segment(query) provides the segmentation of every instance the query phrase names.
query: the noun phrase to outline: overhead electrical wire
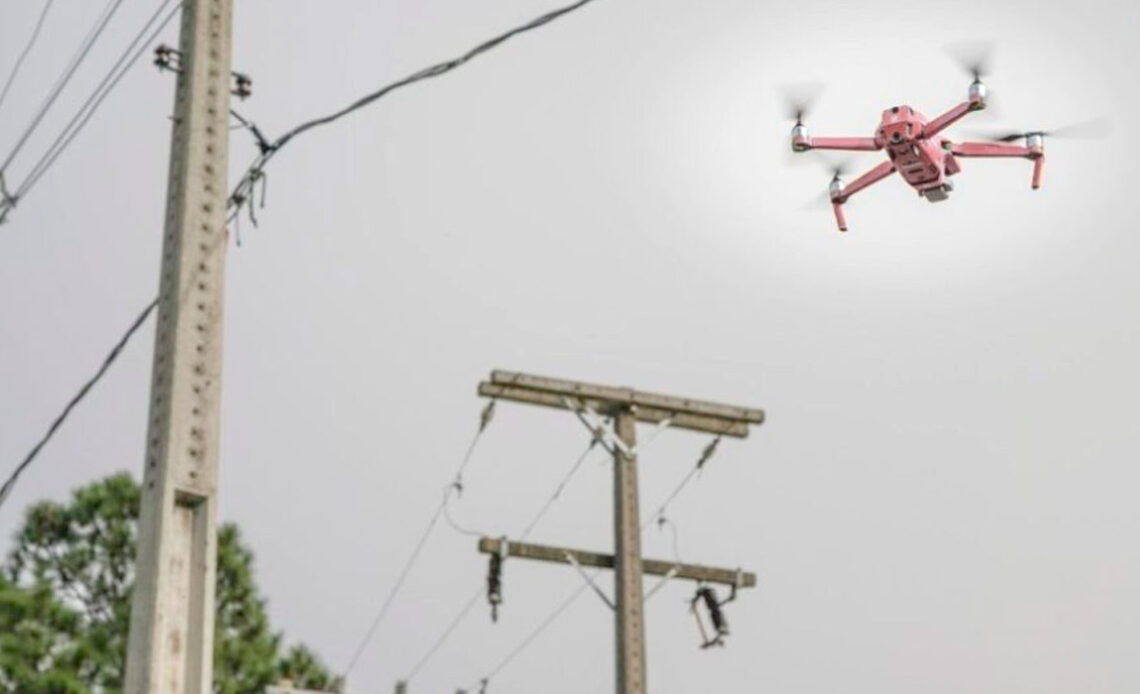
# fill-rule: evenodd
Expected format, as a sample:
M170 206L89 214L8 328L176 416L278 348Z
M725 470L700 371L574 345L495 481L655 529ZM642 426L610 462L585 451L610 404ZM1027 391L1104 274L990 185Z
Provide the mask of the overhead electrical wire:
M472 459L476 447L493 416L495 401L491 400L482 412L478 429L467 449L450 485L446 489L442 498L392 586L349 661L342 674L346 678L355 667L382 622L387 615L395 599L417 561L440 518L446 514L448 500L452 493L462 490L462 475Z
M56 161L83 129L104 101L178 12L183 2L172 0L163 0L88 98L34 166L17 189L15 195L17 200L22 199ZM150 29L168 7L169 11L155 29Z
M578 0L570 4L544 14L481 43L458 57L430 66L380 88L337 111L299 124L271 142L259 144L260 153L239 180L229 198L230 220L234 219L243 205L250 201L257 182L262 179L265 166L286 145L295 138L315 128L330 124L369 105L392 92L420 81L438 77L458 68L480 55L497 47L515 36L535 30L596 0Z
M525 541L561 495L569 482L601 440L595 435L556 486L536 515L519 536L518 542ZM480 583L473 595L464 604L457 614L427 651L417 662L403 679L404 682L410 682L432 658L454 632L483 594L485 587ZM476 533L458 526L447 514L447 520L457 532L467 535L484 535L484 533Z
M123 0L110 0L58 79L14 146L0 166L0 171L5 171L36 129L90 52L96 42L121 5Z
M17 76L23 63L35 44L40 34L49 11L55 0L46 0L43 8L35 25L32 33L27 43L15 62L11 71L2 89L0 89L0 107L1 109L11 87Z
M387 86L359 100L349 107L331 115L298 126L268 147L245 173L229 198L229 206L233 208L229 219L233 220L243 203L248 200L244 195L252 195L252 188L264 175L262 171L269 157L295 136L310 129L337 119L374 101L394 90L420 80L438 76L451 71L478 55L499 45L515 35L532 30L594 1L590 0L580 0L572 4L552 11L483 43L458 58L422 70L409 77ZM0 222L11 207L14 201L5 195L0 201ZM56 160L63 149L57 149L55 154L38 172L39 176L31 181L33 185L39 177ZM58 431L58 425L54 425L37 447L37 451ZM3 185L5 166L0 166L0 189ZM74 130L62 147L66 147L78 132ZM117 8L120 0L111 0L112 4L107 6ZM90 110L79 128L90 118ZM259 138L259 145L266 145L264 138ZM26 191L30 186L25 182L21 187ZM84 386L83 393L92 384ZM127 333L126 339L130 338L133 333ZM99 101L106 97L106 90ZM95 25L101 27L106 23Z
M157 299L148 304L132 323L107 356L93 377L88 380L72 398L50 426L44 435L9 476L0 489L0 507L1 507L22 473L31 465L43 448L59 429L71 412L105 374L120 355L132 336L136 333L157 305Z

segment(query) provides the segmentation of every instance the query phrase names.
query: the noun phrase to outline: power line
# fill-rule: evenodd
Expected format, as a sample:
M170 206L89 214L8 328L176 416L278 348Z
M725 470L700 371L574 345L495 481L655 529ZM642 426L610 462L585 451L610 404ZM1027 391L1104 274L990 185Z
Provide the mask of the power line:
M552 11L483 43L459 57L424 69L362 98L348 107L328 116L299 125L265 148L264 138L258 141L262 151L239 181L229 199L232 210L229 220L233 221L244 202L248 201L257 182L265 177L262 170L272 156L288 141L307 130L329 123L371 103L394 90L422 80L440 76L455 69L482 53L494 48L516 35L540 27L595 0L580 0L567 6ZM0 170L0 190L4 190L4 170L73 74L123 0L110 0L99 20L41 108L40 112ZM26 192L53 163L74 138L93 113L92 108L48 161L36 171L36 177L25 180L20 188ZM0 223L20 195L10 196L5 192L0 198ZM63 420L54 423L31 457L54 435ZM130 331L116 348L120 350L134 333ZM96 109L109 92L108 88L93 105ZM7 493L15 478L8 480L3 490ZM112 89L125 72L119 73L110 86ZM149 306L155 306L159 299L155 298ZM163 27L170 19L173 14L164 20ZM128 67L138 58L136 53ZM23 463L15 476L27 465ZM85 385L83 392L93 384Z
M378 628L388 613L391 606L419 557L439 520L446 513L448 500L451 494L462 489L462 475L472 458L475 449L493 416L494 410L493 399L482 412L479 427L468 448L450 484L398 576L342 674L346 679L357 664Z
M97 40L121 5L123 0L110 0L62 74L53 86L48 95L27 127L5 160L0 166L0 170L6 170L14 158L20 151L68 83L74 75L80 65L90 52Z
M594 449L599 441L599 438L595 436L567 472L536 515L520 535L520 541L528 538L538 524L561 494L571 479L580 468L589 455Z
M25 47L18 57L2 90L0 90L0 108L1 108L18 73L24 61L36 42L39 36L49 11L55 0L47 0L30 37Z
M564 490L571 479L580 468L601 439L596 434L556 486L552 493L519 537L519 541L525 540L537 526ZM448 639L471 610L483 593L483 585L481 584L429 649L404 678L403 682L410 682L436 653ZM465 529L455 524L445 511L446 518L455 530L466 535L483 535Z
M230 220L235 218L242 205L251 200L254 186L263 175L263 170L270 160L287 144L296 137L312 129L332 123L367 106L394 91L420 81L441 76L463 65L480 55L497 47L515 36L541 27L590 3L595 0L578 0L570 4L546 13L480 44L458 57L427 67L364 96L347 106L330 114L305 122L293 128L275 140L257 156L238 182L230 196L229 205L232 209Z
M147 21L103 79L29 173L22 184L18 187L15 196L17 200L22 199L54 163L83 129L107 97L139 59L149 46L166 27L181 7L182 3L178 2L144 41L143 37L166 8L172 4L175 0L163 0L155 12Z
M105 374L119 356L130 339L138 330L157 305L157 299L146 306L115 345L93 377L88 380L71 399L60 414L52 423L45 434L15 469L0 489L0 505L1 507L20 476L32 463L46 444L55 434L71 412Z
M483 593L482 585L480 586L453 619L429 649L414 666L404 680L406 682L411 681L426 664L436 653L454 632L481 598Z

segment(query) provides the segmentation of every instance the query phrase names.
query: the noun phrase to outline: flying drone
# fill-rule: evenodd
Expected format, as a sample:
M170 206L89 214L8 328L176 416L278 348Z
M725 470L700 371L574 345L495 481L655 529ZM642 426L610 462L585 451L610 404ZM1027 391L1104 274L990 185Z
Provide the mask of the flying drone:
M1046 136L1085 136L1101 134L1105 126L1101 119L1049 131L1014 132L991 136L989 142L955 142L941 136L944 131L968 115L986 109L988 90L982 79L986 72L984 56L964 61L964 66L973 77L965 100L931 120L910 105L893 106L883 111L880 123L872 137L812 137L803 121L808 107L806 99L791 104L795 124L791 132L791 148L796 154L817 150L833 150L853 152L886 151L888 159L847 184L839 177L845 167L833 167L828 196L840 231L848 231L843 206L852 196L896 173L930 203L945 201L954 188L950 177L961 172L958 158L1023 158L1033 163L1031 189L1040 189L1045 159L1044 141Z

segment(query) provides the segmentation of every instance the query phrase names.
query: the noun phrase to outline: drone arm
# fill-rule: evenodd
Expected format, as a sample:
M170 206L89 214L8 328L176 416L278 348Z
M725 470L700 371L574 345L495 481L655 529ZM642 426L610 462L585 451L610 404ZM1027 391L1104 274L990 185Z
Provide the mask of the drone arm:
M843 188L837 199L840 203L844 203L853 195L882 180L895 172L896 168L893 162L886 160L862 175Z
M881 148L875 138L857 137L809 137L802 140L799 144L805 149L839 150L846 151L877 151Z
M1004 157L1021 158L1033 158L1038 155L1032 150L1024 146L993 142L995 143L960 143L952 144L949 151L957 157L981 157L1000 158Z
M957 122L970 113L984 108L983 102L979 99L970 99L955 106L946 112L929 122L924 129L924 136L928 138L934 137L939 133L951 125Z
M960 157L991 158L1023 158L1032 160L1034 164L1032 187L1035 191L1041 187L1045 155L1042 149L1002 143L959 143L951 145L949 150L952 155Z
M842 206L853 195L886 178L896 171L894 163L886 160L856 179L850 184L844 187L838 195L832 198L832 204L838 227L840 231L847 231L847 225Z

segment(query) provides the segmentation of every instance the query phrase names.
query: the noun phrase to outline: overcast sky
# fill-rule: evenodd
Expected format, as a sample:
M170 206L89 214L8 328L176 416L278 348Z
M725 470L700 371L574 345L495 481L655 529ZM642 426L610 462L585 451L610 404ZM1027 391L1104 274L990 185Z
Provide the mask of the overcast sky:
M673 583L648 604L649 682L653 692L1134 693L1140 683L1140 515L1134 395L1140 385L1135 161L1128 126L1139 104L1136 2L760 2L756 0L600 0L567 18L292 144L273 161L260 229L242 224L244 245L228 252L220 517L239 523L253 548L273 623L343 669L470 441L482 404L473 391L497 367L766 408L770 418L745 441L730 440L670 509L684 560L756 570L760 584L726 609L733 632L726 649L702 651L687 605L693 586ZM173 80L144 63L129 75L76 142L0 230L0 473L14 466L156 290ZM349 102L369 89L465 49L553 6L537 0L390 0L384 3L239 0L235 14L234 68L254 77L254 97L236 106L271 134ZM940 49L949 42L992 38L1000 42L990 83L1003 115L962 123L1043 129L1106 113L1117 118L1114 140L1049 142L1043 190L1031 191L1029 162L966 160L950 200L932 206L895 178L866 192L848 206L849 234L837 234L829 210L801 208L827 185L826 172L786 164L787 134L776 85L810 79L829 85L810 121L814 134L871 135L883 108L905 102L932 116L963 99L969 81ZM5 546L25 505L142 463L153 329L149 324L26 475L0 515ZM567 414L503 403L470 464L454 519L483 533L517 535L585 445L588 434ZM485 577L473 540L441 525L350 681L351 693L385 692L414 665ZM412 692L451 692L492 668L581 581L569 567L507 561L500 623L480 603L410 686ZM613 684L612 615L589 592L490 684L489 693L609 691ZM103 3L59 0L0 117L0 151L6 152ZM600 456L585 464L531 540L610 551L611 471ZM18 181L143 21L156 0L130 0L9 175ZM693 465L707 437L667 431L642 455L642 508L648 513ZM1 0L0 74L6 74L42 7L41 0ZM647 530L645 555L669 558L670 536ZM233 133L233 172L254 154L246 133Z

